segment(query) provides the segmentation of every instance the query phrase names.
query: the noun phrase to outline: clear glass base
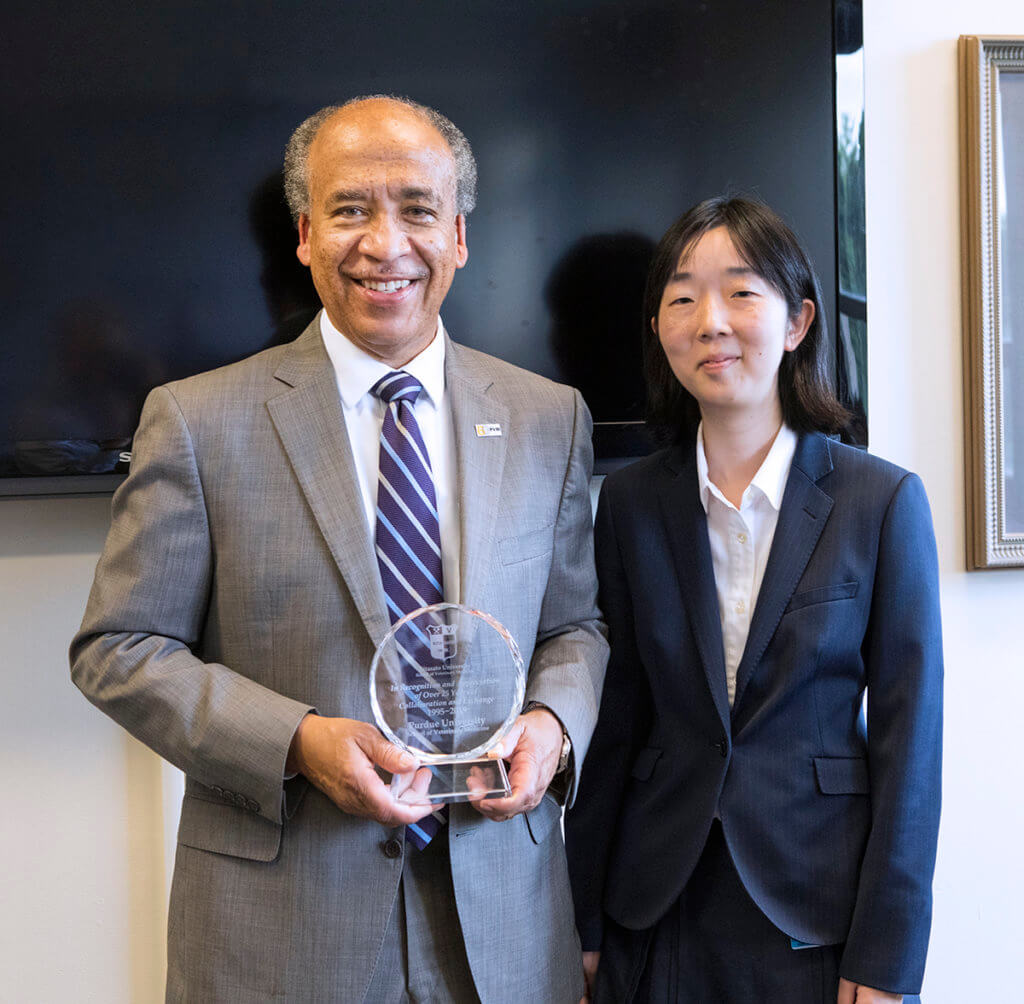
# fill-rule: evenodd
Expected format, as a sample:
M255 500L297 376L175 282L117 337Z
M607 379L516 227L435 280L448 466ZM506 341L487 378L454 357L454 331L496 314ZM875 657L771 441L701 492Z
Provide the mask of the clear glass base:
M391 792L397 800L411 804L435 804L507 797L511 791L504 762L499 759L480 759L437 764L421 767L414 773L392 776Z

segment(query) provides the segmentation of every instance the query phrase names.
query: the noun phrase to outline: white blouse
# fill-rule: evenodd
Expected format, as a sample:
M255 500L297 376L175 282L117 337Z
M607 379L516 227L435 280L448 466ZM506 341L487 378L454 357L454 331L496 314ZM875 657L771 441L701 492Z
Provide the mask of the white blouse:
M762 582L797 441L797 435L783 423L768 454L743 495L738 510L709 479L702 423L697 432L696 454L701 502L707 515L707 524L719 609L727 677L728 697L731 707L735 696L737 670L746 644L752 614Z

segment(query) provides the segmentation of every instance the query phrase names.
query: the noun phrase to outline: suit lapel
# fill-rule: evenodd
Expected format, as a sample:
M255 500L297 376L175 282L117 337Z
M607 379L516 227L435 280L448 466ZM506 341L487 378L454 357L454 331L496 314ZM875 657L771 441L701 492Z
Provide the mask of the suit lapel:
M673 556L678 583L710 690L724 728L729 729L729 709L721 625L705 513L700 500L695 453L691 443L690 447L677 447L666 459L663 478L659 482L659 505Z
M267 402L268 410L296 476L331 553L349 589L361 617L374 644L379 644L389 625L371 533L367 531L365 513L333 368L322 342L318 316L290 348L275 376L286 388Z
M814 551L833 504L833 499L815 483L833 469L827 439L817 433L803 435L799 440L787 481L771 549L752 618L744 652L738 668L733 713L739 708L745 688L770 641Z
M479 605L488 577L494 545L494 529L509 434L509 410L491 391L493 381L486 369L468 352L449 340L446 347L446 387L452 411L455 443L456 492L461 529L460 570L461 583L459 601L470 606ZM501 428L500 436L477 436L476 426L481 423L497 423Z

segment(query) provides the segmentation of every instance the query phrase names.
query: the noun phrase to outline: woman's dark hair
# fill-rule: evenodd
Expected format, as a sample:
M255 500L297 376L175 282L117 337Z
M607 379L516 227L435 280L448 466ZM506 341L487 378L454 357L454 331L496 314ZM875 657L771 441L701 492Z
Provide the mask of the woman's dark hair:
M820 288L815 272L794 234L775 212L762 203L750 199L716 197L692 207L668 229L656 249L648 273L644 297L644 364L648 394L648 422L660 442L683 441L694 436L700 416L697 400L677 381L650 321L658 316L663 293L681 258L691 252L702 235L724 225L743 261L784 298L791 317L798 315L804 299L814 302L815 317L797 349L783 353L778 379L783 421L797 433L816 431L835 434L847 424L851 416L835 397L830 373L826 326Z

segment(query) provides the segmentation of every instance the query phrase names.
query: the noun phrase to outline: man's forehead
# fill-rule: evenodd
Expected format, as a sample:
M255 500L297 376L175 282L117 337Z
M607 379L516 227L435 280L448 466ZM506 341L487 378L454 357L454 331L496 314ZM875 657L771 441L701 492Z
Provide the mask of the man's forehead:
M398 102L381 99L374 99L344 107L327 119L318 132L314 145L338 151L374 153L390 158L408 156L418 150L451 157L451 152L447 142L438 130L419 112Z
M311 181L317 187L324 185L339 189L366 188L384 186L404 189L416 187L434 189L440 197L453 197L456 183L454 158L443 136L426 121L401 106L394 116L395 103L387 103L391 106L377 109L375 114L344 115L349 109L344 109L326 122L317 135L311 151L309 165Z

